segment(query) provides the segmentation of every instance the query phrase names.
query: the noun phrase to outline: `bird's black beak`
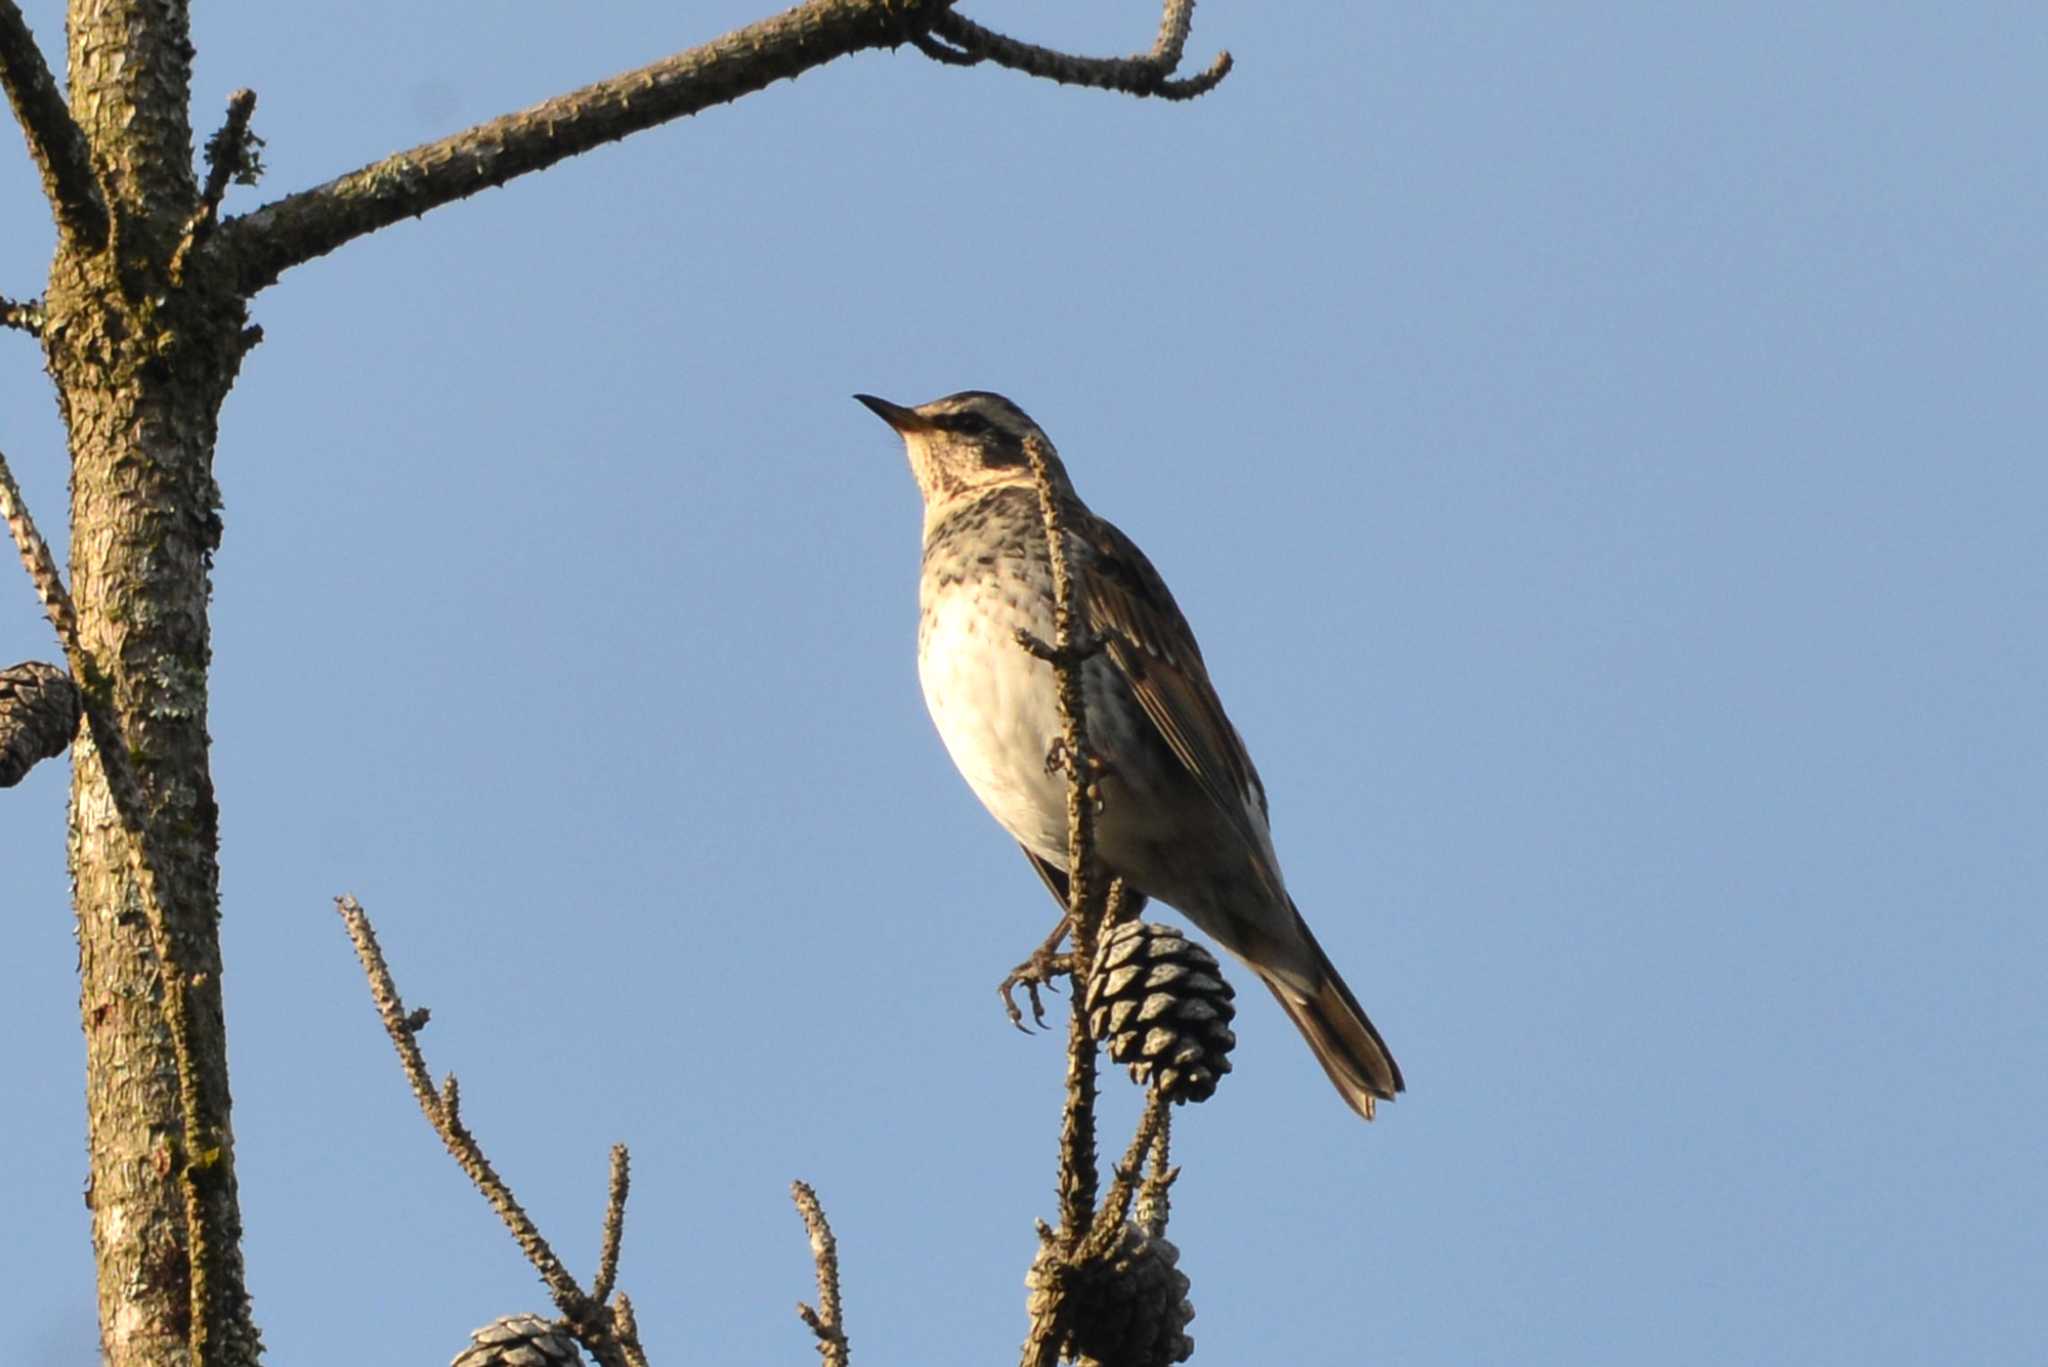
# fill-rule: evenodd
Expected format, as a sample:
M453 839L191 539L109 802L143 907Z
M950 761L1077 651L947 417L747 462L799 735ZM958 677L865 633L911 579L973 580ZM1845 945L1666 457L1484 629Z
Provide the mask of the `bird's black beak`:
M899 433L929 430L932 425L930 421L913 409L903 407L872 395L855 393L854 398L872 411Z

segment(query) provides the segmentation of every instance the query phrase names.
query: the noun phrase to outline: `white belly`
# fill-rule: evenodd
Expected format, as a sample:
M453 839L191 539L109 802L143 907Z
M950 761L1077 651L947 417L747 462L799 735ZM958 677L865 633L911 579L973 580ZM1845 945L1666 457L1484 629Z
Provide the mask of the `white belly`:
M1064 858L1066 819L1066 781L1063 775L1046 773L1045 757L1061 729L1051 667L1026 653L1015 641L1008 623L977 608L966 593L950 593L927 605L920 629L919 676L928 710L954 763L984 806L1012 836L1042 856Z

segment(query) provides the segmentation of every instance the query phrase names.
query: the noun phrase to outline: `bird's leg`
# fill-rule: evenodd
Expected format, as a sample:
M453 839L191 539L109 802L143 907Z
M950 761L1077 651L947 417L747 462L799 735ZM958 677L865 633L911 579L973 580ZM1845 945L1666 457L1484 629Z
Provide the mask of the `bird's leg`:
M1063 915L1049 936L1001 981L998 990L1011 1023L1023 1032L1030 1033L1030 1028L1024 1024L1023 1013L1014 1000L1014 991L1021 986L1026 991L1036 1026L1043 1027L1046 1023L1040 992L1041 986L1051 988L1053 979L1060 974L1072 972L1072 957L1058 952L1068 930L1068 918Z

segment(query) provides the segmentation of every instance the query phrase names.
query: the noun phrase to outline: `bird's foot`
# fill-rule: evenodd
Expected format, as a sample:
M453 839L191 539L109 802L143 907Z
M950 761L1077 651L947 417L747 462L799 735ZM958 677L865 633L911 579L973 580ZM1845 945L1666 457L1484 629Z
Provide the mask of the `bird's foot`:
M1014 995L1019 986L1023 988L1030 1003L1032 1017L1036 1026L1042 1028L1047 1024L1040 989L1057 990L1054 981L1059 976L1073 972L1072 955L1058 952L1067 932L1067 920L1063 917L1050 936L999 982L998 991L1009 1019L1021 1032L1031 1033Z

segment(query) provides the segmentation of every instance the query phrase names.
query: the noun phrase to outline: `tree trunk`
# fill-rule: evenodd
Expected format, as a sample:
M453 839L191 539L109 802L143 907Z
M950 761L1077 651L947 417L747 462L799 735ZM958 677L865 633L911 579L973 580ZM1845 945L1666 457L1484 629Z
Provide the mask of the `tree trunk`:
M70 20L70 109L91 148L108 216L104 235L63 225L46 301L45 350L68 432L72 471L70 577L82 643L97 662L141 780L150 851L174 962L183 976L194 1133L186 1133L178 1061L163 1002L165 988L126 833L93 744L82 736L75 751L69 849L80 950L81 1006L86 1039L90 1188L103 1355L110 1367L187 1364L194 1355L214 1364L254 1363L260 1350L244 1294L220 985L217 818L208 754L209 567L220 531L212 463L218 412L239 361L243 306L232 290L200 278L172 284L170 261L198 195L187 114L190 59L183 4L161 4L145 19L131 2L74 3Z

